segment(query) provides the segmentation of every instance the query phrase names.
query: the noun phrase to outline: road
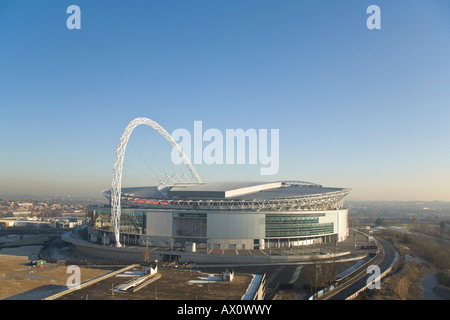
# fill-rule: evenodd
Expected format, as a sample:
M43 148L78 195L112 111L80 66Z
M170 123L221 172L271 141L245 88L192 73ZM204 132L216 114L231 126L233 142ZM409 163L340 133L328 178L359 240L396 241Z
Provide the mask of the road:
M266 299L274 299L277 287L281 289L286 288L286 289L293 288L295 292L295 299L308 299L311 295L310 289L303 289L304 285L302 275L303 268L312 262L297 263L293 262L289 263L277 263L273 262L268 264L252 265L233 265L234 272L251 273L266 273ZM320 250L327 252L332 252L337 250L342 251L352 251L351 257L355 257L367 251L355 249L367 244L367 240L364 236L357 232L352 231L349 237L346 241L339 243L339 249L333 244L323 244L319 246ZM337 273L342 272L356 263L356 259L355 261L341 262L337 263ZM202 270L206 270L217 271L225 268L226 266L219 266L215 267L210 265L208 266L200 266Z
M295 296L293 299L300 300L306 300L312 295L308 288L303 289L304 281L301 275L303 270L306 265L310 264L310 262L306 262L304 263L279 263L252 265L235 265L231 268L238 273L266 273L266 299L270 300L274 298L277 292L277 288L286 290L285 294ZM346 262L341 262L336 264L337 274L345 270L355 264L355 261L350 261ZM216 272L225 268L224 266L210 266L199 268L203 271L207 271Z
M352 276L352 278L333 290L324 295L320 300L344 300L351 296L362 288L366 286L368 278L372 276L372 273L367 273L367 268L363 268L361 270ZM371 261L370 265L378 265L380 269L381 274L390 268L395 258L396 254L395 247L383 238L375 237L380 247L379 252L375 258Z

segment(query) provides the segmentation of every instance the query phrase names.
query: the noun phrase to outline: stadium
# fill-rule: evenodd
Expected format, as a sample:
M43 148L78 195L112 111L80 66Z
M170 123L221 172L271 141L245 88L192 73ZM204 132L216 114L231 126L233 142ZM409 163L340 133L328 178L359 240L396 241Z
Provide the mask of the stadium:
M213 253L218 250L262 250L276 248L288 248L326 243L336 244L348 238L348 209L344 208L343 199L351 190L346 188L324 187L318 184L300 181L237 181L203 182L182 150L171 136L158 123L146 118L136 118L128 124L122 135L117 148L111 189L102 192L109 201L109 205L90 206L87 210L82 243L79 237L65 239L81 250L117 256L117 251L121 256L131 252L133 248L151 248L181 252L197 253ZM182 159L191 176L191 181L181 181L174 176L163 178L157 185L142 187L122 187L122 174L126 147L132 132L138 125L146 125L156 130ZM183 257L192 260L192 255Z
M321 243L334 243L345 240L348 235L348 210L343 208L343 198L349 193L349 189L324 187L316 184L298 181L268 182L238 182L219 182L195 184L177 184L168 188L148 187L122 188L121 204L120 243L127 245L136 245L162 247L200 249L261 249L287 247ZM114 241L111 211L111 206L103 207L88 207L86 222L90 241L102 244L109 244ZM110 201L111 190L102 192Z

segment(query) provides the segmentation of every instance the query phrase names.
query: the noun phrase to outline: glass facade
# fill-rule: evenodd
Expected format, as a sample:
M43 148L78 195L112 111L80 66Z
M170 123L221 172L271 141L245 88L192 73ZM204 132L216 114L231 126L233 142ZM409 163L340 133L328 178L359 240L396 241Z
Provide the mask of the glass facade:
M337 227L339 216L337 212L330 211L322 212L289 213L285 212L273 213L262 213L258 216L250 218L250 213L227 214L222 212L195 212L164 210L153 210L133 208L128 208L121 211L120 233L127 236L121 242L133 244L139 243L143 234L156 244L164 242L182 243L187 242L206 243L212 239L216 242L211 244L220 243L228 248L255 248L267 246L273 247L287 245L296 241L301 244L304 239L309 240L313 239L335 234L339 232ZM101 241L102 232L108 232L112 235L111 208L105 207L88 207L86 218L86 225L101 232L92 231L92 242Z
M266 214L266 237L270 238L285 237L296 237L320 235L333 233L334 229L334 223L319 223L319 217L325 216L325 213L318 213L316 214Z
M207 213L172 213L172 232L173 236L177 237L200 238L206 238L207 234Z
M112 231L111 216L111 209L109 208L95 207L88 207L87 211L85 224L90 227L102 230L108 231Z
M142 234L146 234L146 212L137 210L122 210L121 214L120 225L120 233ZM94 207L90 207L87 211L86 220L86 225L98 229L108 231L112 231L111 216L111 208Z

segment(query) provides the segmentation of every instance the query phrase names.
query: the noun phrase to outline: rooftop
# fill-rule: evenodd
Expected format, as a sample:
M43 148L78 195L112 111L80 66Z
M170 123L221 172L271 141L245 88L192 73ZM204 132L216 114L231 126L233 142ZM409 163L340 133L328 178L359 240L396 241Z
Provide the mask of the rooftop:
M252 194L263 191L281 188L281 182L254 182L232 181L226 182L217 182L197 184L178 184L170 188L168 192L169 198L226 198L237 197L245 195Z
M122 188L122 195L132 197L146 199L210 199L219 199L242 200L246 199L257 200L298 197L348 191L349 189L333 187L325 187L316 184L298 181L290 182L268 182L234 181L228 181L224 182L216 182L197 184L178 184L161 191L155 186ZM105 196L109 198L110 190L103 192Z
M161 188L156 186L125 188L121 188L121 198L124 205L135 207L142 207L182 209L235 210L331 210L342 207L342 199L352 190L347 188L326 187L308 182L296 181L270 182L253 182L232 181L228 182L218 182L195 184L178 184ZM112 190L103 191L104 196L110 199Z

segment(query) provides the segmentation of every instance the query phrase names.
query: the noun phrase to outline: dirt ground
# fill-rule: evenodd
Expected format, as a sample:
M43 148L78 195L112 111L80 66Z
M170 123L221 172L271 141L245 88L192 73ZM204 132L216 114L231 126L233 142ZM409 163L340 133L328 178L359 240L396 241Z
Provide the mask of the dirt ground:
M113 293L112 288L116 289L127 283L138 273L143 271L143 267L137 267L127 272L110 277L86 287L71 292L57 299L60 300L157 300L224 300L240 300L247 290L252 280L252 275L248 274L235 274L233 281L229 282L225 281L221 281L221 273L208 273L196 270L184 270L176 269L158 268L158 274L160 278L141 289L135 292L117 292Z
M388 275L385 279L381 281L381 290L365 290L362 294L358 296L358 300L443 300L450 300L450 289L438 284L436 277L437 268L418 257L410 254L404 254L404 261L400 270ZM405 246L402 247L404 251Z
M24 246L15 248L4 248L0 250L0 299L13 300L38 300L61 291L67 289L67 281L71 274L67 272L67 266L52 264L47 264L42 267L32 267L28 265L29 261L37 259L37 254L42 246ZM103 269L81 267L81 282L97 277L111 271Z

